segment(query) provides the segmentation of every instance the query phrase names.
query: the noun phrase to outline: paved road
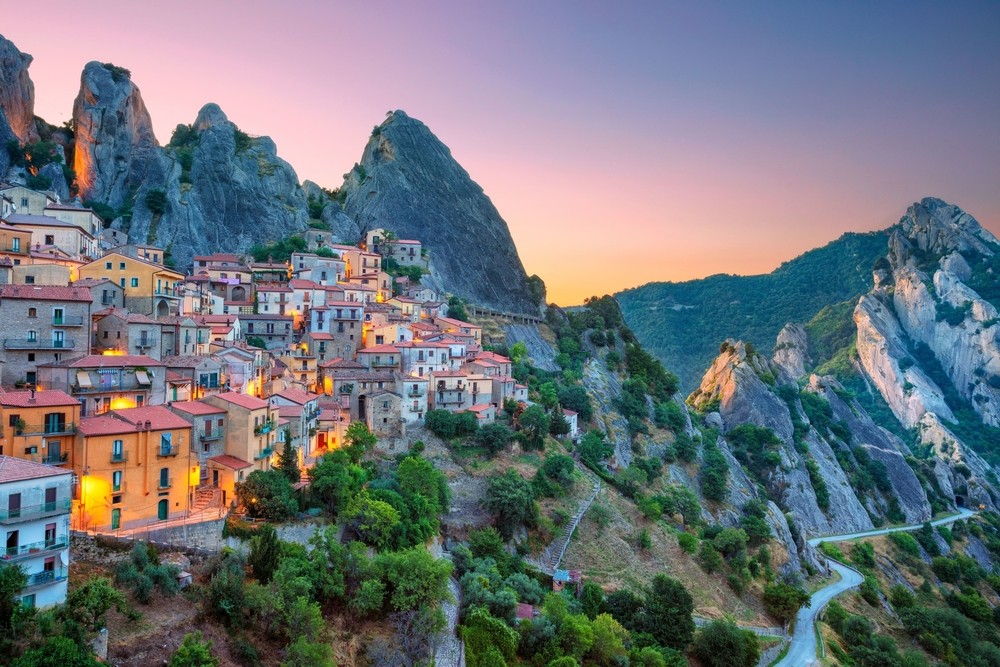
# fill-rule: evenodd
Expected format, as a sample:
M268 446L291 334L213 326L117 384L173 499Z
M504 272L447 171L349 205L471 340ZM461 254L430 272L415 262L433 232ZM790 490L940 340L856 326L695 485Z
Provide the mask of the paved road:
M832 570L840 575L840 579L817 591L812 595L809 604L801 608L797 614L794 632L788 652L775 667L799 667L818 664L816 635L814 625L818 615L831 600L846 591L859 586L863 581L862 575L856 570L831 559L828 562ZM813 538L808 541L813 547L822 542L837 542L887 534L895 532L911 531L919 529L923 524L913 525L840 535ZM963 508L958 514L930 522L935 526L946 524L973 516L974 512Z

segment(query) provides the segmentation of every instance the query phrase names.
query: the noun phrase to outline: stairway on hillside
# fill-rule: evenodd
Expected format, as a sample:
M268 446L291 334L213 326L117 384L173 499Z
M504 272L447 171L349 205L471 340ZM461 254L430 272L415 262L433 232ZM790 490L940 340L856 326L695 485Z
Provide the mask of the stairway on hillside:
M565 526L561 535L552 543L547 548L541 559L542 569L548 574L553 574L560 564L574 532L583 517L595 499L601 488L601 481L597 476L584 466L577 462L577 468L592 484L592 492L585 500L581 501L576 512L569 523Z
M197 489L195 498L189 516L193 516L209 510L214 510L220 508L222 504L222 493L221 489L211 486L207 486Z

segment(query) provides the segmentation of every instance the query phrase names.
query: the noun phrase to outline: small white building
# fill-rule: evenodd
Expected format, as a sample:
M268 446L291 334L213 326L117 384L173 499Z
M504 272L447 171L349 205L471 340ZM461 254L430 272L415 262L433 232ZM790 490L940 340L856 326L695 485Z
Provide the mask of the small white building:
M69 554L69 530L73 471L63 468L0 455L0 530L5 542L0 567L19 566L27 577L27 585L20 593L21 602L30 607L44 608L65 602L67 593Z
M579 432L578 413L572 410L563 408L562 411L563 415L569 426L569 431L567 435L569 439L574 440L579 436Z

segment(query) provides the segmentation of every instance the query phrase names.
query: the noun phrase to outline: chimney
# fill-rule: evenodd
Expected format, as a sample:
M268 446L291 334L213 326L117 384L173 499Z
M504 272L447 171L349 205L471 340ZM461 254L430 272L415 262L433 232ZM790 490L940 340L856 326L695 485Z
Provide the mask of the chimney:
M151 429L151 422L150 420L146 420L145 423L145 430L148 431Z
M30 394L29 403L34 404L36 401L36 388L33 386L30 391Z

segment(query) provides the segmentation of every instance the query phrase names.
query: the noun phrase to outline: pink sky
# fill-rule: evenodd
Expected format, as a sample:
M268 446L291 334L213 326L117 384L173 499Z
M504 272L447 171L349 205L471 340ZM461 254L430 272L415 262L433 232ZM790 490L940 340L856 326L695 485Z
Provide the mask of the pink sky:
M174 2L139 11L133 2L47 2L45 23L7 24L2 33L35 59L30 71L36 87L36 113L56 125L69 119L83 64L93 59L130 68L164 144L175 124L192 122L203 103L216 102L245 132L270 135L301 178L337 188L387 110L399 108L427 123L483 188L508 222L526 269L547 281L550 299L565 305L653 280L681 280L719 273L760 273L848 231L879 230L897 221L911 201L936 195L965 208L995 233L1000 231L1000 140L996 119L1000 101L1000 48L993 36L1000 25L1000 5L969 5L962 13L937 3L885 2L876 9L777 3L756 15L740 3L706 9L688 4L632 3L619 8L587 3L379 3L378 9L331 2Z

